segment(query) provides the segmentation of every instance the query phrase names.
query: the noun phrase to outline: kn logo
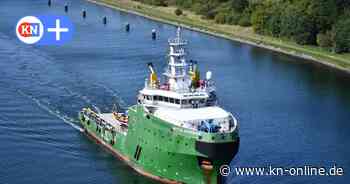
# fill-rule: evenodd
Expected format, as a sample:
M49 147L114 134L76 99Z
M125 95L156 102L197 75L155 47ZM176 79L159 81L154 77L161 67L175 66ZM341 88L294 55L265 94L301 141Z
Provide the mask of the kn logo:
M42 22L36 17L32 16L28 16L23 18L17 23L16 29L17 37L23 42L29 44L33 44L38 42L42 37L44 33L44 30Z
M21 18L18 22L16 26L16 34L19 40L27 44L50 45L61 45L67 42L72 39L73 31L74 31L72 23L67 16L55 16L49 15L51 16L28 16Z

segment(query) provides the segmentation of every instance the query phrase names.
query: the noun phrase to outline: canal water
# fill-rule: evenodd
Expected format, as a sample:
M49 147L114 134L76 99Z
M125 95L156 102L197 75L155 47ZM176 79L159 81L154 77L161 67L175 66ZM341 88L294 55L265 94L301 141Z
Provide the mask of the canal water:
M102 111L109 111L115 101L125 107L134 104L138 90L142 88L148 72L146 63L153 62L159 74L166 64L167 38L175 35L176 27L153 21L134 15L95 5L81 0L67 1L70 5L68 13L64 13L64 1L54 0L50 9L46 0L1 0L0 5L0 184L73 183L104 183L108 184L125 183L141 184L154 182L137 174L105 150L88 139L81 131L78 125L77 114L80 109L87 106L96 106ZM350 179L350 89L350 78L334 71L299 59L254 47L188 30L184 30L184 37L189 40L189 57L198 61L203 75L205 71L211 70L216 83L221 105L238 117L240 124L241 147L237 156L231 163L231 167L300 167L309 165L329 168L335 164L344 169L344 176L242 176L230 175L227 179L227 183L347 183ZM62 46L29 46L18 41L14 31L17 21L24 15L68 15L75 25L74 39L69 43ZM153 27L159 32L158 39L154 41L150 38ZM126 33L123 26L127 22L131 23L131 31ZM87 11L87 18L83 20L80 13L84 7ZM108 16L108 23L105 27L101 21L104 16Z

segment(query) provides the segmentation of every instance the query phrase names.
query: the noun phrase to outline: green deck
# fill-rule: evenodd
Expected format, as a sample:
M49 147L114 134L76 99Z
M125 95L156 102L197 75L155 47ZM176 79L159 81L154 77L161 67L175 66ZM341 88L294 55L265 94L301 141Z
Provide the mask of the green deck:
M159 177L191 184L200 183L207 183L198 161L198 157L208 157L196 151L195 144L197 140L208 142L232 142L238 140L238 132L228 133L224 136L210 133L196 133L173 125L155 117L150 114L146 115L141 105L136 105L129 108L129 119L127 133L126 135L117 131L113 146L112 143L112 136L111 132L102 130L98 132L96 131L97 125L91 118L88 125L88 118L80 113L80 120L85 130L99 138L109 145L119 153L128 158L133 166L145 172ZM227 164L225 161L213 160L214 170L211 175L211 183L217 183L218 168L223 164Z

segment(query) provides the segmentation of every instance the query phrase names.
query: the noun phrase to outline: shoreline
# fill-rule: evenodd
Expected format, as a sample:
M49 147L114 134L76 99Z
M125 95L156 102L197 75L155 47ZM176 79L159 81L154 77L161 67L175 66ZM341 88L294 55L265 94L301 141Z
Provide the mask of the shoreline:
M288 55L294 57L310 61L314 64L318 64L350 75L350 67L341 66L325 59L316 58L310 54L300 51L294 50L291 48L283 48L276 46L272 43L261 43L261 40L255 40L251 41L250 38L239 38L239 36L224 34L226 33L219 33L212 27L213 31L206 30L195 26L187 25L186 23L169 20L165 18L162 18L149 15L140 11L134 10L137 8L131 7L122 7L115 3L107 2L103 0L85 0L87 1L99 5L107 7L121 11L133 14L147 18L153 20L171 25L180 26L190 30L195 31L209 35L218 37L245 44L264 49ZM334 62L342 62L340 61L334 60ZM332 57L331 55L327 57Z

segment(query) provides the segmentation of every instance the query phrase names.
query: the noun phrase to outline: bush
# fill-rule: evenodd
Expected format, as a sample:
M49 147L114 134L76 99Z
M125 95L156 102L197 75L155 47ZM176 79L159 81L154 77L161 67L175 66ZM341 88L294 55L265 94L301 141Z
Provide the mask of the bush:
M245 27L251 26L250 15L246 14L242 14L242 16L240 16L238 23L238 25Z
M209 11L203 14L203 18L208 19L214 19L217 13L217 12L213 10L209 10Z
M153 4L156 6L160 6L167 7L168 5L166 0L153 0L153 1L152 5Z
M221 12L217 14L216 15L214 19L216 23L222 24L226 23L226 17L227 15L225 13Z
M239 21L241 17L240 15L234 12L231 13L226 16L226 23L234 25L238 25Z
M164 7L168 6L167 1L165 0L146 0L142 1L139 2L141 2L152 5L157 6L164 6Z
M179 16L183 14L182 10L178 8L177 8L174 13L175 13L175 15Z
M329 31L325 32L327 33L319 33L317 36L317 42L318 46L328 48L332 47L333 43L332 33Z

